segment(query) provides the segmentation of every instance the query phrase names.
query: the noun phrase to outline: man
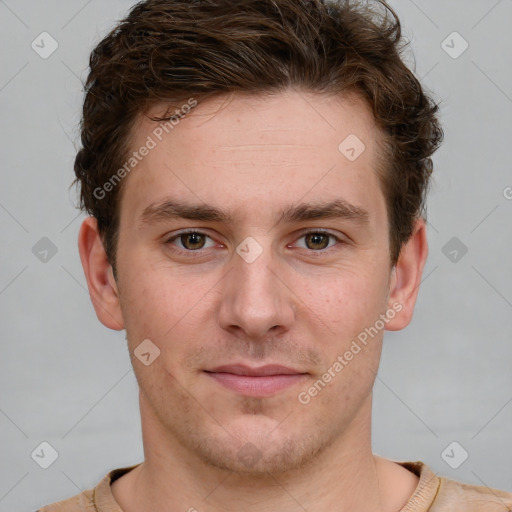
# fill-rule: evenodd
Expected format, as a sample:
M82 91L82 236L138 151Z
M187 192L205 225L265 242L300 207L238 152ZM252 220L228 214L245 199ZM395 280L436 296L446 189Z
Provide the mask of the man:
M512 511L512 494L440 478L422 462L394 462L371 453L371 398L385 330L402 330L411 320L428 249L423 206L432 168L431 156L442 140L435 106L400 59L400 22L384 3L308 0L149 0L138 4L92 53L83 114L82 145L74 164L83 208L90 214L79 231L79 250L93 305L100 321L111 329L126 330L128 345L138 383L145 459L140 465L111 471L95 488L40 511L162 512L275 511Z

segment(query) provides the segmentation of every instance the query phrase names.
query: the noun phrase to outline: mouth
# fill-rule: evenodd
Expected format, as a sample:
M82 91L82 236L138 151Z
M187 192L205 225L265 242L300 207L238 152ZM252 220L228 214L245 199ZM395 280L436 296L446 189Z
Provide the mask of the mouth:
M269 397L303 381L308 375L308 373L278 365L269 365L253 368L243 365L237 364L221 366L210 370L204 370L207 376L225 388L245 396L260 397Z

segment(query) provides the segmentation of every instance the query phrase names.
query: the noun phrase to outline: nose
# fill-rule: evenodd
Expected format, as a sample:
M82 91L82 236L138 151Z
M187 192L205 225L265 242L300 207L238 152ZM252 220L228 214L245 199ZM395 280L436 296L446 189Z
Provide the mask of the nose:
M261 241L262 253L253 261L244 259L238 253L233 255L232 267L223 280L223 289L219 315L220 326L240 337L240 332L247 338L254 341L263 339L272 331L274 336L289 329L294 321L296 308L294 304L297 299L287 281L283 265L272 255L272 251L269 245L262 246Z

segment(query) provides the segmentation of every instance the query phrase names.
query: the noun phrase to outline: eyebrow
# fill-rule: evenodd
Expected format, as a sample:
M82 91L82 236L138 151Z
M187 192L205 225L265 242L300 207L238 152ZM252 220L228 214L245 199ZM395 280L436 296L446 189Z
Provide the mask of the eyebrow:
M227 224L235 222L232 215L225 209L206 204L192 204L173 198L169 198L160 203L147 206L142 213L139 224L141 228L147 225L174 219L185 219L197 221L223 223ZM315 204L302 203L284 208L279 212L277 224L294 223L307 220L328 219L344 219L361 224L369 224L369 212L363 208L352 204L343 199L337 199L333 201Z

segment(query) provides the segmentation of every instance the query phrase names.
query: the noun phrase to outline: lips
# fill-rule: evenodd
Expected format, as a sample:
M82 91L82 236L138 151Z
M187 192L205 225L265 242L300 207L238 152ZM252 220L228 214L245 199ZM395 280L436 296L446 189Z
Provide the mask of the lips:
M207 370L208 372L217 373L228 373L236 375L257 377L277 375L285 375L302 374L306 373L282 366L278 365L268 365L256 368L251 368L247 366L237 364L235 365L228 365L220 366L211 370Z
M270 365L254 368L238 364L221 366L205 371L207 376L225 388L245 396L260 397L260 398L272 396L304 380L308 374L294 369L279 365Z

